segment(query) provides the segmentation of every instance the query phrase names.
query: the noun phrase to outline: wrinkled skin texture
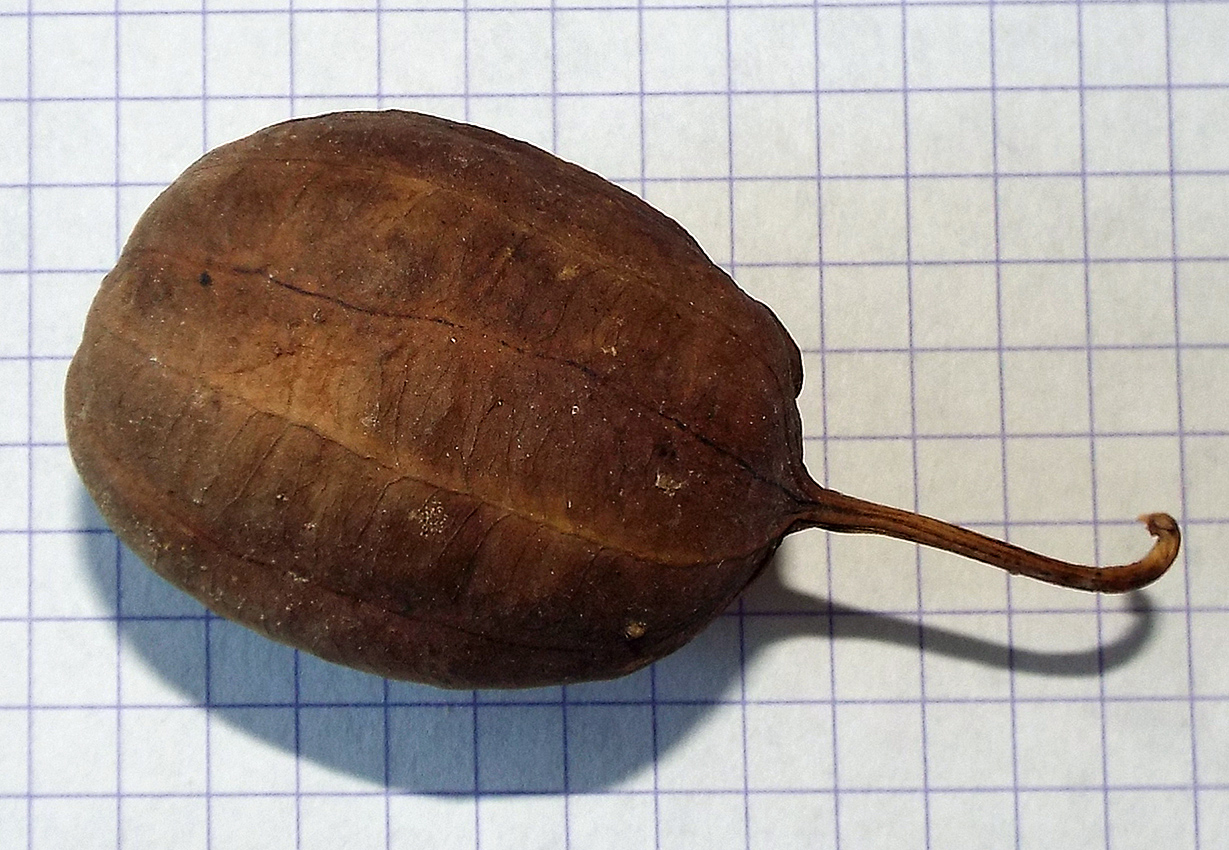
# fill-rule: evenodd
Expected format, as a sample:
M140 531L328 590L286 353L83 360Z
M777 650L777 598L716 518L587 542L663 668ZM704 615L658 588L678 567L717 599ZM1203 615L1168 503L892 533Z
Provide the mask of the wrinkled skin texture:
M802 381L799 352L770 310L743 294L678 225L619 188L530 146L478 129L412 113L341 113L280 124L205 155L160 196L143 216L94 303L66 385L66 415L72 456L106 520L146 564L221 615L329 660L388 676L452 687L518 687L622 676L678 648L717 616L764 566L815 490L802 465L797 395Z

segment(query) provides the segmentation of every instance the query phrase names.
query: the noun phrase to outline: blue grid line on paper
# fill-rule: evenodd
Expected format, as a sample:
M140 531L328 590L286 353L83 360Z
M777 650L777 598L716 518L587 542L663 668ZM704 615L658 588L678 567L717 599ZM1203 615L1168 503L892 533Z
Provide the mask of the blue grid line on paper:
M751 828L747 702L747 662L745 601L741 596L735 604L737 621L738 651L738 682L740 715L741 775L743 796L742 815L743 839L748 847L751 843ZM735 158L733 95L728 91L733 85L733 40L731 16L727 9L724 20L726 93L725 98L726 134L726 155L732 177ZM739 257L735 235L737 213L734 182L727 179L726 188L726 200L729 206L728 236L730 244L729 266L731 274L737 275Z
M124 795L123 766L124 762L122 717L121 710L124 700L122 685L124 676L120 675L123 643L120 628L121 624L118 616L115 625L116 646L115 707L116 716L115 771L114 779L116 792L115 819L114 827L117 847L122 843L122 828L124 813ZM121 77L122 67L121 63L123 30L117 21L114 30L114 50L113 54L114 72L114 145L113 180L118 183L121 173L120 155L121 147L121 105L120 94L123 90ZM116 256L122 248L123 232L120 193L117 185L114 189L114 244ZM115 586L111 589L114 596L115 611L124 611L121 581L122 577L118 565L120 553L117 545L116 556ZM119 1L115 1L115 11L119 10Z
M470 31L469 0L462 0L462 6L464 13L462 19L463 67L463 88L462 92L463 106L463 119L469 122L471 113L471 101L473 96L471 79L472 75L470 59Z
M646 195L647 185L646 95L645 46L644 42L645 26L645 10L643 2L636 5L637 78L639 90L636 94L638 114L638 156L639 172L637 184L641 198ZM661 735L656 664L649 668L650 728L650 750L652 758L651 774L653 837L653 850L661 850L661 821L660 802L661 781L659 764Z
M1002 239L1000 162L998 53L996 47L996 6L989 6L989 24L991 165L994 176L994 203L995 317L996 321L995 338L998 354L996 362L999 394L998 417L1000 429L1000 473L1003 490L1001 507L1003 519L1001 532L1004 540L1010 542L1011 507L1007 444L1006 374L1003 279L1002 274ZM1013 845L1019 850L1021 842L1020 734L1017 706L1017 682L1013 583L1008 581L1005 588L1005 626L1009 669L1008 690L1010 727Z
M699 794L710 794L728 797L750 797L782 794L799 796L812 794L825 795L851 794L858 795L910 795L931 794L972 796L1011 792L1015 786L989 784L974 786L919 786L909 785L864 787L845 785L838 788L827 786L764 789L718 788L678 788L654 790L619 789L585 792L591 796L628 797L656 796L681 797ZM457 798L468 798L476 793L471 789L414 791L377 789L369 791L328 790L237 792L215 791L210 795L222 799L267 798L273 799L374 798L422 795ZM1101 784L1069 784L1021 785L1021 793L1040 792L1103 792ZM547 797L563 794L561 788L545 790L517 790L491 789L482 791L479 796L496 798ZM1184 792L1192 790L1190 785L1159 783L1131 783L1112 786L1114 791ZM31 798L42 800L120 799L113 793L32 793ZM196 792L128 792L122 797L128 799L198 799L203 796ZM1206 783L1200 789L1221 791L1229 790L1229 783ZM22 795L0 794L0 799L26 797Z
M828 481L830 476L829 415L829 387L827 326L825 316L826 292L824 226L824 181L820 178L825 153L820 131L823 112L823 100L820 96L820 29L819 16L817 11L813 25L814 76L816 120L815 124L816 224L817 264L816 287L816 302L820 315L818 334L821 398L820 409L821 481ZM824 611L828 624L827 630L829 675L827 684L832 697L830 741L832 756L833 847L838 850L842 847L842 811L840 782L842 763L839 750L839 725L837 701L837 669L835 617L836 607L832 564L833 550L831 535L827 535L824 546L825 561L829 565L824 579L825 599Z
M204 724L204 774L205 845L208 850L212 850L214 834L213 741L213 710L206 710ZM208 54L210 14L201 14L201 96L201 125L200 148L202 152L208 147L209 133L209 111L208 106L211 96L210 88ZM204 642L203 651L203 701L206 706L213 707L213 653L212 624L214 616L206 610L202 617L203 621L202 638ZM208 0L201 0L203 12Z
M725 92L718 90L652 90L644 92L570 90L552 94L516 91L493 91L432 93L431 97L438 100L511 101L547 101L555 105L561 101L598 98L642 98L646 100L691 98L708 99L719 97L752 98L817 95L821 97L868 95L902 95L902 88L865 86L856 88L790 89L748 89ZM1169 94L1176 91L1195 93L1219 92L1229 88L1229 83L1196 83L1165 85L1140 83L1136 84L1090 84L1081 88L1069 85L1003 86L993 89L982 86L909 87L908 91L915 94L949 95L962 94L1042 93L1057 94L1143 92ZM282 102L290 99L307 104L355 101L361 105L373 100L372 94L359 92L334 92L290 95L289 87L285 93L234 94L124 94L119 102L149 104L200 103L204 104ZM1058 176L1169 176L1169 169L1136 168L1120 172L1091 168L1075 174L1061 169L1035 172L1006 169L999 176L1005 177ZM39 94L28 99L24 97L0 96L0 103L70 104L111 103L112 97L96 94L59 95ZM745 175L732 174L712 177L670 175L663 177L646 177L646 181L690 179L722 181L748 179ZM823 173L824 180L900 177L900 174L844 174L835 169ZM1192 169L1177 167L1176 174L1200 176L1224 174L1224 169ZM964 176L993 176L984 172L948 175L927 171L915 171L917 177ZM378 101L410 97L412 92L383 92L374 98ZM769 175L749 179L790 179L791 175ZM812 180L812 175L795 175L793 179ZM616 183L622 178L610 176ZM135 182L121 185L142 185Z
M1082 172L1086 171L1088 156L1086 91L1084 87L1086 71L1084 41L1084 9L1077 8L1076 20L1079 87L1079 159ZM1103 826L1107 850L1111 837L1107 720L1104 700L1105 694L1104 677L1100 676L1098 681L1100 712L1101 741L1102 809ZM1091 345L1093 340L1091 282L1089 268L1085 264L1083 278L1086 316L1085 321L1086 358L1088 389L1088 411L1090 430L1095 429L1096 415L1093 392L1094 369ZM1090 230L1087 174L1080 175L1081 224L1082 256L1087 257L1091 255L1089 235ZM1096 482L1097 452L1096 440L1089 439L1089 473ZM1103 621L1099 597L1096 604L1096 633L1098 646L1103 642ZM1093 535L1094 561L1101 563L1101 538L1094 526ZM1099 518L1097 489L1094 482L1091 495L1091 513L1094 519Z
M1114 694L1039 696L952 696L930 695L926 700L933 705L1007 705L1013 702L1026 705L1122 703L1127 704L1170 703L1219 703L1229 697L1229 693L1221 694ZM610 708L651 704L673 706L816 705L918 705L918 699L886 696L844 696L840 699L772 699L755 696L745 699L680 699L662 697L654 699L568 699L571 706ZM383 709L383 700L327 701L301 700L298 708L323 709ZM481 708L556 708L560 701L549 699L524 699L506 700L483 698L477 702ZM259 701L255 703L216 700L209 704L211 709L295 709L294 701ZM390 698L387 703L393 708L449 708L469 704L454 700L409 700ZM38 711L69 711L77 709L117 708L112 701L80 702L67 704L37 703ZM200 705L128 702L119 707L125 710L152 709L171 711L198 711ZM825 619L825 615L794 612L756 612L747 614L747 619L762 618ZM1093 614L1093 610L1065 609L1057 612L1013 612L1017 614L1049 614L1075 618ZM995 614L1006 615L1007 611L979 610L969 614L984 617ZM26 711L26 705L0 705L0 711ZM882 614L877 612L847 616L852 617L881 618ZM918 612L896 612L895 617L905 620ZM1169 614L1184 614L1186 609L1170 609ZM1090 650L1079 655L1092 655Z
M34 818L34 625L31 617L26 625L26 729L25 790L27 795L25 811L27 847L33 847ZM28 100L26 107L27 132L26 181L31 181L34 173L33 102L33 24L31 16L33 0L27 0L26 17L26 93ZM27 312L26 344L27 355L33 356L35 278L30 270L34 270L34 205L27 200L26 212ZM33 448L26 446L27 503L25 514L27 529L26 541L27 563L27 589L34 586L34 550L32 537L29 532L34 526L33 501L32 496L34 484ZM27 439L33 441L34 371L32 358L27 364ZM26 614L30 618L33 612L33 601L27 591ZM27 199L33 195L33 189L27 186Z
M293 670L292 682L294 698L290 707L293 713L293 747L295 756L294 763L294 788L293 797L295 805L294 812L295 847L302 847L302 800L304 795L302 785L302 763L303 759L302 740L302 703L300 698L301 680L300 672L301 654L296 648L293 652Z
M1079 159L1081 171L1086 171L1088 157L1086 92L1085 87L1084 12L1082 7L1077 9L1076 20L1079 88L1077 92L1079 100ZM1106 848L1108 850L1111 835L1107 727L1104 699L1106 693L1102 675L1098 683L1100 712L1102 797L1102 817ZM1084 265L1083 278L1084 285L1086 360L1088 391L1088 411L1090 430L1094 429L1096 420L1093 387L1094 382L1092 353L1091 284L1088 266ZM1081 227L1082 257L1090 257L1088 186L1087 175L1083 172L1080 176ZM1096 603L1096 634L1098 646L1103 642L1103 624L1100 599ZM1089 438L1090 470L1094 483L1096 476L1096 440ZM1101 562L1100 536L1094 527L1093 534L1094 561ZM1091 511L1094 520L1099 516L1095 483L1092 488Z
M293 114L295 110L296 100L296 23L302 12L296 9L295 0L288 0L288 7L286 16L288 29L287 54L288 63L287 72L288 87L287 96ZM296 848L300 844L296 836Z
M1170 248L1175 258L1172 267L1172 298L1174 310L1173 334L1176 399L1177 448L1179 468L1186 469L1186 452L1182 358L1183 343L1179 308L1181 295L1178 284L1180 277L1178 242L1177 195L1176 141L1174 107L1172 16L1167 5L1164 9L1165 21L1165 65L1167 90L1166 101L1166 123L1170 174L1169 181L1170 199ZM1183 596L1185 604L1185 634L1187 650L1187 683L1190 700L1188 719L1190 730L1191 783L1194 792L1191 796L1192 825L1195 845L1201 846L1201 823L1199 753L1197 742L1198 728L1196 683L1193 662L1194 647L1192 613L1192 598L1189 571L1183 570ZM1190 520L1187 513L1186 480L1183 475L1179 480L1179 502L1177 519L1182 527ZM1185 553L1179 556L1183 566L1188 559Z
M381 4L373 0L371 7L343 6L331 7L326 5L294 7L292 0L289 7L271 7L199 9L57 9L20 11L0 10L0 17L114 17L133 16L258 14L285 15L289 12L305 13L370 14L380 13L499 12L550 12L555 9L568 12L624 12L637 7L617 4L551 5L531 5L455 3L450 5L409 5ZM850 2L786 3L671 3L639 4L648 12L674 11L775 10L811 10L856 8L873 9L891 8L899 4L888 0L850 0ZM1079 6L1082 0L1003 0L999 6ZM958 7L975 8L986 6L984 0L930 0L924 4L926 8ZM1137 6L1136 0L1094 0L1090 6ZM1223 5L1223 0L1179 0L1178 6Z
M390 712L391 706L389 681L385 680L381 686L381 705L382 739L381 744L383 755L382 774L384 802L383 808L385 847L391 847L392 825L391 803L392 789L394 784L391 771L392 757L392 746Z
M901 39L901 78L903 98L902 137L904 172L904 245L908 364L909 424L910 461L912 480L912 503L908 508L915 512L920 510L921 487L919 466L917 385L915 346L915 281L912 260L914 256L913 185L910 122L910 60L907 36ZM914 554L914 572L916 584L918 674L922 786L922 826L926 849L930 849L933 834L930 789L931 760L929 749L926 666L926 641L923 587L922 555L919 547ZM909 33L909 5L903 1L900 5L902 33Z
M1062 171L964 172L921 172L910 175L911 179L922 180L982 179L1079 178L1086 175L1105 178L1126 177L1130 178L1183 176L1196 177L1218 177L1229 176L1229 169L1169 169L1165 170L1101 171L1076 172ZM645 184L709 183L814 182L815 176L802 174L732 175L725 176L644 177ZM91 182L87 181L67 182L44 181L15 183L0 183L0 188L35 188L39 189L88 188L165 188L165 182L116 180ZM826 174L822 179L830 182L853 181L880 181L901 180L906 176L901 173L886 172L859 174ZM609 178L615 183L626 183L641 179L616 175ZM958 258L948 261L938 260L929 262L962 262ZM1171 261L1173 257L1165 256L1164 261ZM1009 257L1002 262L1013 262ZM277 100L282 98L265 98L271 100ZM1049 262L1062 260L1043 260Z
M1063 93L1092 92L1172 92L1181 91L1206 92L1222 90L1229 85L1225 82L1172 83L1124 83L1090 83L1083 85L1054 83L989 86L977 85L910 86L906 89L898 86L877 86L801 88L742 88L720 89L698 88L685 89L663 88L642 91L569 89L553 93L515 90L466 92L464 88L459 91L433 92L430 96L443 99L470 97L477 99L494 99L563 100L599 96L655 99L666 97L700 98L781 95L808 95L901 94L906 91L915 94ZM29 99L37 103L111 102L112 98L102 94L38 94L30 97L0 96L0 102L26 103ZM202 96L191 94L160 93L156 94L123 94L122 102L167 102L200 101ZM208 95L207 100L216 102L286 100L287 94L253 93L217 93ZM297 95L305 100L370 99L372 95L357 90ZM413 93L391 93L383 90L381 97L402 96ZM207 20L220 13L211 12L201 18Z

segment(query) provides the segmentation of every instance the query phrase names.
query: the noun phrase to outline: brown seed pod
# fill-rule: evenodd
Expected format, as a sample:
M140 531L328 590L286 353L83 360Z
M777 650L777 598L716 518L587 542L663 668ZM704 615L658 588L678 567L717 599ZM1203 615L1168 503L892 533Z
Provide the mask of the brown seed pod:
M66 413L70 449L88 489L116 533L153 569L221 615L327 659L388 676L454 687L530 686L620 676L679 648L729 605L767 562L785 534L805 527L886 534L938 547L1056 584L1112 592L1141 586L1163 573L1179 551L1179 529L1166 514L1144 518L1158 540L1149 555L1131 565L1101 569L1065 564L929 518L855 499L818 486L803 468L797 396L802 382L800 353L772 312L740 291L676 223L605 180L528 145L473 127L404 112L334 114L276 125L203 156L152 203L101 287L67 378Z

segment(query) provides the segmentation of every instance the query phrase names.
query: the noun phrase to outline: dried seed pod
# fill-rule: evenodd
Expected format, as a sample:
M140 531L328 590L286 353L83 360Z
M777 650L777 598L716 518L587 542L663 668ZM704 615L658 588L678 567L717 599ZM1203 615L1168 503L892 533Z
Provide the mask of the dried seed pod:
M529 686L619 676L676 650L726 607L767 562L785 534L806 527L887 534L950 550L1042 580L1093 590L1122 591L1156 579L1176 557L1180 533L1168 515L1146 517L1157 545L1137 564L1099 570L1055 561L932 519L864 502L818 486L803 468L797 397L802 381L800 353L772 312L740 291L677 224L619 188L538 149L474 127L403 112L337 114L279 124L205 155L158 197L143 216L96 299L65 387L69 446L89 491L119 536L153 569L222 615L324 658L381 674L453 687Z

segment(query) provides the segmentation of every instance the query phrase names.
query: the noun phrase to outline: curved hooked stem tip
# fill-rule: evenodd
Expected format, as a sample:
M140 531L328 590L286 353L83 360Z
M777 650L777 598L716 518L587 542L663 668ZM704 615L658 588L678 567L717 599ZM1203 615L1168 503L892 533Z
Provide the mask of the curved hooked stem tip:
M1121 593L1144 587L1163 575L1179 554L1181 536L1176 520L1164 512L1139 516L1157 541L1142 559L1122 566L1096 567L1075 564L1048 557L958 526L922 515L866 501L824 488L818 489L801 520L803 525L813 525L832 531L858 533L877 533L955 553L1021 575L1059 586L1105 593Z

